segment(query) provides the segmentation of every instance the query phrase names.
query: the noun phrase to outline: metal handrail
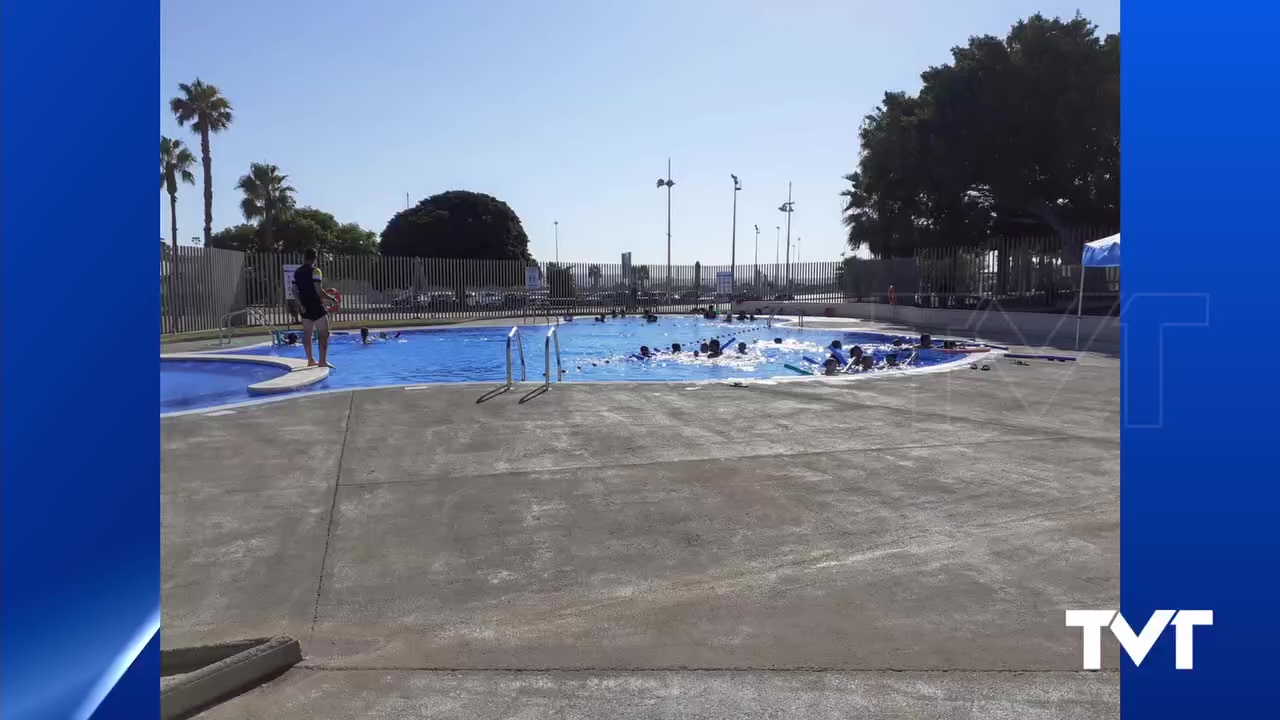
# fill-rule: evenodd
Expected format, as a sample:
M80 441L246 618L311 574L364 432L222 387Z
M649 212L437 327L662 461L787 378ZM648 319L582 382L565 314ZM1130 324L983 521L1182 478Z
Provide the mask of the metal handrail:
M767 320L767 327L772 328L772 323L778 312L782 308L780 306L773 309L769 316Z
M237 316L243 314L246 320L253 319L260 325L270 330L273 338L277 337L280 330L270 322L262 312L256 308L246 307L226 314L220 319L218 342L219 346L224 345L224 339L229 345L233 337L235 328L231 324L231 320Z
M518 326L513 326L507 336L506 343L506 387L512 386L512 374L511 353L512 337L516 338L521 365L521 382L527 380L525 358L523 348L523 340Z
M563 372L560 347L558 339L557 327L553 325L549 329L544 344L545 380L544 387L549 387L551 380L550 372L551 368L550 361L550 350L553 338L555 342L556 356L557 382L561 381Z
M531 318L536 325L539 307L541 307L547 323L551 324L551 307L549 299L544 303L534 303L532 309L532 314L530 311L530 304L527 297L523 307L522 320L526 325Z

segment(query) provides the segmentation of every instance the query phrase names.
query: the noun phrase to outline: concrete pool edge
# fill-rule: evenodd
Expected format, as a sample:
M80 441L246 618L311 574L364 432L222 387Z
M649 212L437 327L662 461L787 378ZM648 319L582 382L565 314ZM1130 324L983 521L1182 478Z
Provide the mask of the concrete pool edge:
M161 361L200 361L249 363L272 366L286 370L285 374L249 385L246 390L252 395L274 395L288 393L321 382L329 376L330 369L326 367L309 367L305 360L273 356L243 355L228 353L183 353L179 354L161 354Z

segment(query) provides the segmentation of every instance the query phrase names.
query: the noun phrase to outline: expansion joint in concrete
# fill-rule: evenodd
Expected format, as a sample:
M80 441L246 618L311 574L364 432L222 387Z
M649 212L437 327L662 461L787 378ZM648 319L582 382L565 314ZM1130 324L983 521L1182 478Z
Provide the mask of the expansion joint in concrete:
M350 395L348 410L344 427L342 445L339 452L325 535L324 548L319 569L313 616L309 635L314 638L315 628L318 621L319 610L324 584L324 576L333 528L336 515L336 506L346 448L348 442L354 409L355 392Z

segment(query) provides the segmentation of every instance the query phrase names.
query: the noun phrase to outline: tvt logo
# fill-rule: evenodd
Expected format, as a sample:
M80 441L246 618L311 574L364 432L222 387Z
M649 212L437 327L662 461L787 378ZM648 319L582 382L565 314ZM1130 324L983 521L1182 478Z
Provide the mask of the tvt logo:
M1213 625L1213 612L1209 610L1156 610L1140 632L1136 634L1122 615L1117 610L1067 610L1066 615L1066 627L1083 627L1083 668L1087 670L1101 669L1101 629L1108 626L1136 667L1140 664L1169 623L1175 626L1175 668L1181 670L1193 670L1193 632L1195 625Z

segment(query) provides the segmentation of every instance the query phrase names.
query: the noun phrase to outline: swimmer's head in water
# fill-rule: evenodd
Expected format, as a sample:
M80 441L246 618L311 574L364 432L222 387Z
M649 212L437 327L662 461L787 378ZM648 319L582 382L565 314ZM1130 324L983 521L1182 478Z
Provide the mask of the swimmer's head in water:
M739 342L737 345L737 350L739 354L745 354L746 350L747 350L747 346L745 342Z
M774 343L777 344L781 344L783 339L779 337L775 337L777 338L774 338Z
M856 359L861 357L864 352L860 345L855 345L850 351L851 356Z
M682 346L678 343L673 343L671 346L671 350L673 353L677 353L681 352Z
M831 342L829 347L838 350L842 349L842 344L840 340L836 339Z
M874 358L870 355L863 355L860 361L860 365L863 370L868 370L872 369L874 364Z
M369 332L368 328L360 328L360 334L362 341L367 341L369 337Z

